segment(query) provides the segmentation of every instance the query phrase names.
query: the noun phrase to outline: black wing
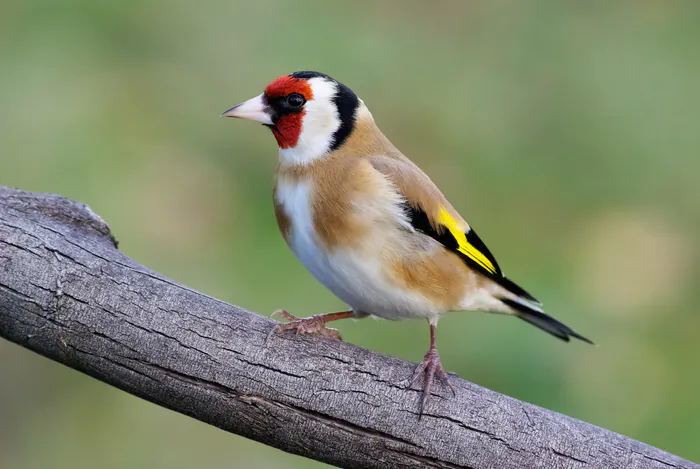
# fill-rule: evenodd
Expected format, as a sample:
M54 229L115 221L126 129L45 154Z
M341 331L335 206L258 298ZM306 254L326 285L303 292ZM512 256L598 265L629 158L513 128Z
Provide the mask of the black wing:
M431 223L427 213L420 208L405 201L404 209L414 229L427 235L439 242L448 249L458 255L468 266L489 278L507 290L520 297L536 304L542 305L537 299L513 282L505 277L493 255L473 229L465 233L457 228L455 221L443 207L439 222L436 227Z

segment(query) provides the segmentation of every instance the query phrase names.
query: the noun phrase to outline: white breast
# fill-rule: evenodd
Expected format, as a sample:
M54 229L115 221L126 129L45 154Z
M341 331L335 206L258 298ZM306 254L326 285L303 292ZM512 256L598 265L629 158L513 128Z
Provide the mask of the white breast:
M290 183L282 179L277 183L276 194L277 202L282 208L285 214L291 221L290 230L287 234L287 240L293 252L315 277L317 272L321 273L324 269L324 255L317 245L316 238L313 227L310 199L309 182Z
M278 181L276 193L277 202L291 222L290 230L287 234L287 242L294 253L315 278L355 311L374 315L388 319L401 319L431 317L440 312L435 310L435 306L426 298L419 294L401 288L389 279L389 273L384 270L389 267L381 262L386 253L382 251L390 244L390 239L379 239L375 236L362 241L362 249L337 249L329 251L322 244L314 230L312 211L312 200L313 194L310 181L291 183L282 178ZM369 212L376 212L376 207L369 207ZM396 222L397 233L400 228Z

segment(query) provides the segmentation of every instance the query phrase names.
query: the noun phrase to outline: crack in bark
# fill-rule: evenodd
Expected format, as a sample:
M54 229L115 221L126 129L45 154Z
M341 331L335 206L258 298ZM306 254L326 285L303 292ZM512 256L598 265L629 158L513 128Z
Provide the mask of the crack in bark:
M182 381L191 385L202 387L209 389L230 397L238 394L234 389L217 382L186 374L182 372L170 369L157 364L144 361L139 362L144 366L156 370L174 379Z
M577 458L573 456L563 453L554 449L552 449L552 453L560 457L580 463L585 464L583 465L588 465L588 462Z
M676 465L678 464L670 463L665 461L643 453L633 450L632 451L633 453L641 456L646 459L656 462L658 462L666 466L676 468L680 468L683 466Z
M14 243L10 242L6 240L0 239L0 243L10 246L24 252L27 252L37 257L42 258L41 254L40 254L25 246L18 245Z

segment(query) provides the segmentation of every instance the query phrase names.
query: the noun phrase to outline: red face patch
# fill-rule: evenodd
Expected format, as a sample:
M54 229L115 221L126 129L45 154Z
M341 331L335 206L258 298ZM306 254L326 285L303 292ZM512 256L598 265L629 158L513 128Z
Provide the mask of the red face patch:
M297 113L281 115L275 126L271 128L279 147L283 149L291 148L295 147L302 131L303 119L306 111L302 110L301 112ZM269 99L283 98L293 93L297 93L301 95L308 101L313 99L313 93L310 85L307 79L298 79L288 75L284 75L276 79L265 88L265 94Z
M275 126L271 128L273 134L277 141L278 145L281 149L286 149L295 147L301 134L303 124L302 121L306 111L302 111L301 113L281 116L279 120Z
M298 79L288 75L283 75L276 79L265 88L265 94L271 98L283 97L295 92L301 94L308 101L314 98L311 87L307 79Z

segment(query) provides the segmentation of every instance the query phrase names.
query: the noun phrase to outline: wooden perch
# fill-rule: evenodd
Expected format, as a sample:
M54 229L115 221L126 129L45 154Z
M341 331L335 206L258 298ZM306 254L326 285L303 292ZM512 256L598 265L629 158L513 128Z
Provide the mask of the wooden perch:
M232 432L295 454L347 468L656 468L690 468L698 465L602 428L490 391L455 377L451 380L458 394L434 395L421 422L417 415L420 388L407 386L413 364L344 343L320 337L275 336L266 347L265 340L274 323L261 316L194 291L144 267L120 253L106 223L86 206L58 196L25 192L0 186L0 336L20 345L154 403Z

